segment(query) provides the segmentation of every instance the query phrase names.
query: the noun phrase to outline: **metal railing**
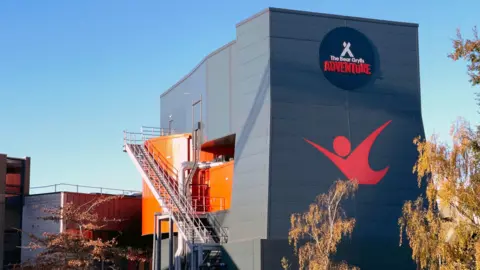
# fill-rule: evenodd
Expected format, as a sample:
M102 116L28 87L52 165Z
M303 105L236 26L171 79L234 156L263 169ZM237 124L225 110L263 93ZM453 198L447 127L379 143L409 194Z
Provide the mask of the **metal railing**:
M153 168L159 178L160 181L168 179L172 181L165 181L164 186L166 190L169 194L172 200L177 204L175 209L179 211L173 211L173 214L180 214L179 218L184 219L190 228L186 228L192 230L197 231L202 242L206 243L211 242L212 239L208 239L209 234L207 229L203 225L200 221L198 216L190 201L185 195L180 192L181 190L178 184L178 175L174 175L173 179L169 174L167 174L162 168L158 162L160 155L153 147L149 147L148 150L147 160Z
M191 196L193 208L198 212L201 213L205 213L210 212L214 209L218 211L225 210L225 198L221 197L217 197L197 196Z
M176 131L172 129L161 128L155 127L146 126L142 126L140 130L140 132L130 132L124 131L124 147L127 140L133 144L139 144L144 142L144 141L162 136L166 136L176 134Z
M112 188L100 187L93 186L79 185L63 183L58 183L60 184L55 184L42 186L30 187L30 194L38 194L56 192L65 192L88 193L96 193L112 195L134 195L141 194L141 191L128 190Z
M166 136L176 134L174 129L164 128L155 127L147 126L141 126L141 133L142 133L147 136L157 137L162 136Z
M131 152L131 157L136 159L138 163L143 165L144 173L150 178L145 180L149 180L157 190L161 192L164 202L177 225L179 230L183 234L185 238L193 242L197 240L204 243L214 242L207 228L202 224L193 207L185 195L180 194L180 190L177 179L177 175L169 175L157 161L163 158L151 147L145 143L148 137L143 134L125 132L124 136L125 142L124 142L127 152Z

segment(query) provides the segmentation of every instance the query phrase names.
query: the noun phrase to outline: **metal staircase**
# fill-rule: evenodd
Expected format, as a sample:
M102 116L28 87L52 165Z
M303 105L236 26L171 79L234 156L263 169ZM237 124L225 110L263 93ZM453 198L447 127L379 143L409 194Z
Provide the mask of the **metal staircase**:
M138 145L137 134L126 133L125 149L132 159L141 170L142 175L149 185L156 198L164 210L170 214L177 225L178 230L186 240L191 243L212 243L214 242L208 231L203 224L199 222L199 218L196 214L191 204L184 195L179 193L178 182L172 181L171 176L166 173L158 164L154 157L155 153L149 153L144 144L144 139L140 140L142 143Z
M147 147L147 140L156 137L163 135L169 135L170 131L151 128L145 132L143 127L142 132L138 133L132 132L124 132L124 151L128 153L133 162L142 176L165 213L171 215L173 220L177 226L179 232L184 238L190 247L197 244L214 244L226 242L227 237L225 229L220 227L216 228L219 224L212 215L206 214L209 219L214 221L213 227L204 224L192 205L191 201L188 198L182 191L184 187L179 187L177 172L166 173L165 167L169 164L162 164L164 159L161 154ZM193 175L194 169L189 176ZM197 165L193 167L197 170Z

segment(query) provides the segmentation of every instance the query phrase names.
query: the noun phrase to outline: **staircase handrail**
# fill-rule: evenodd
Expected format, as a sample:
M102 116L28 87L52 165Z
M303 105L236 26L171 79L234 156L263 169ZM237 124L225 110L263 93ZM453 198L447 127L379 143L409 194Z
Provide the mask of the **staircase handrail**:
M154 171L158 178L158 179L165 189L173 202L176 204L177 211L174 209L169 209L173 214L179 215L179 219L183 219L188 223L193 224L193 231L196 232L202 241L206 243L212 240L207 230L198 219L198 217L191 204L186 198L179 193L178 182L176 178L170 181L171 177L159 164L159 161L155 158L159 155L154 152L152 154L145 146L145 136L141 133L129 133L125 131L125 136L124 136L126 145L133 143L138 145L142 145L142 149L146 153L145 157L150 165L156 167ZM186 239L189 239L187 232L184 232ZM141 135L141 139L137 139L137 135Z
M158 157L160 161L161 162L165 164L166 169L170 171L173 175L171 177L177 178L178 176L178 171L172 163L162 154L157 150L153 144L148 141L150 140L146 140L145 142L145 146L146 146L150 153L154 152L156 157Z
M190 222L194 225L194 229L200 236L203 241L208 242L208 235L207 231L198 220L198 217L191 204L185 197L180 194L178 187L178 183L177 179L173 179L173 181L161 181L163 180L170 179L170 177L161 167L156 161L155 156L148 152L148 154L152 155L146 158L151 158L154 166L156 166L158 171L162 174L159 178L160 182L161 182L174 203L176 204L177 211L171 211L175 214L180 214L183 218Z

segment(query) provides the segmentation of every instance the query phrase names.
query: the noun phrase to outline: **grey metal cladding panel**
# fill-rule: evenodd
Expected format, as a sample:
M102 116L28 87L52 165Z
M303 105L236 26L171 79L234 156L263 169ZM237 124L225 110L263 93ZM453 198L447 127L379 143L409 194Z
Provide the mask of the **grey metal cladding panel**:
M255 41L263 39L265 37L269 36L270 26L270 16L269 11L261 15L254 18L236 27L237 45L241 48Z
M418 84L418 52L417 41L418 31L417 27L350 20L344 20L308 15L302 15L287 13L271 12L271 41L272 69L290 69L294 69L300 72L310 72L318 74L323 78L318 62L318 51L320 43L326 33L336 27L347 26L357 29L366 35L376 47L379 54L380 65L379 69L383 79L377 80L374 87L363 89L367 91L391 93L394 91L415 91ZM397 89L391 89L393 84L397 85ZM355 48L352 43L352 52ZM271 76L279 76L275 73Z
M250 61L241 65L237 65L235 76L235 82L232 95L237 95L248 92L252 91L251 87L246 89L237 84L245 80L249 80L252 77L256 77L263 78L266 74L270 74L269 71L270 66L269 61L270 56L268 52L262 52L258 54L258 57L255 57ZM237 51L237 58L239 54Z
M203 63L199 68L181 83L177 87L161 98L161 123L162 127L168 127L168 118L171 114L173 121L172 128L181 132L191 132L192 126L192 100L198 100L202 95L203 99L203 120L206 125L206 129L208 129L208 124L205 118L207 112L208 104L206 93L206 63ZM199 107L196 107L195 121L199 121Z
M249 117L255 119L262 109L267 111L261 113L268 113L269 107L263 107L269 104L270 96L270 76L269 55L259 51L260 56L245 64L238 64L240 61L240 53L237 51L235 55L236 66L235 68L234 83L232 87L232 109L231 123L233 131L238 133Z
M244 191L241 191L244 196L248 196L249 200L240 205L237 207L232 207L230 210L231 215L227 218L225 223L230 229L230 235L235 239L239 239L254 238L255 236L262 237L266 229L264 226L260 226L260 224L266 225L266 221L265 217L267 212L267 208L262 206L267 204L267 198L261 195L265 192L267 192L267 186L260 186ZM251 230L247 230L243 224L251 223L252 222L258 222L258 227L253 226ZM236 226L232 227L233 222ZM252 211L253 208L257 211ZM252 176L253 174L248 175Z
M395 59L401 58L402 54L407 51L418 51L417 43L418 27L400 25L384 24L372 22L350 20L346 20L346 26L356 29L363 33L375 44L382 44L382 49L386 49L385 53ZM398 54L394 49L400 50Z
M242 206L234 208L232 199L232 206L230 210L230 214L225 218L224 224L229 230L229 242L235 242L248 239L261 238L266 238L267 230L267 222L266 218L267 214L267 207L262 205L254 205ZM241 195L249 197L252 196L262 196L261 192L267 192L260 190L257 192L254 191L247 194L243 194Z
M338 106L309 105L297 104L295 99L291 99L291 103L277 102L273 102L272 107L272 130L273 135L282 134L289 134L298 137L298 140L302 141L302 138L308 138L309 140L326 139L332 139L338 135L338 131L326 127L341 125L342 129L339 130L348 135L348 118L346 107L342 105ZM281 146L285 147L289 147L290 143L299 143L293 137L291 141Z
M361 241L366 239L356 238L357 229L354 229L352 239L342 241L336 254L333 261L338 261L347 260L349 264L357 266L361 269L376 270L404 270L415 269L415 265L410 256L409 249L404 247L399 249L397 238L395 242L390 239L386 240L381 238L369 238L365 240L369 242L369 248L365 249ZM281 269L280 263L283 256L285 256L291 264L290 269L298 269L298 260L293 252L293 247L288 244L288 239L268 239L262 240L262 269Z
M392 92L387 94L383 91L379 93L375 93L370 91L366 92L348 92L348 100L350 108L360 109L373 110L377 113L383 112L391 114L399 114L406 115L410 114L414 117L418 116L417 112L421 110L421 105L419 96L412 91L419 88L412 86L411 90L406 90L403 88L399 88L394 85L385 90Z
M270 110L270 85L267 74L260 79L236 84L248 87L244 87L243 91L250 91L246 94L238 93L232 93L232 130L237 133L237 137L240 131L246 124L255 126L268 131ZM264 134L268 136L268 133Z
M382 79L375 82L373 86L362 90L362 92L389 93L397 94L400 93L407 93L412 96L419 97L419 77L418 54L418 27L381 24L370 22L347 21L347 26L357 29L368 37L377 51L379 59L379 69ZM354 50L353 44L351 49Z
M300 104L337 105L345 103L346 94L328 83L324 76L322 76L318 59L318 42L273 38L271 40L271 56L272 78L271 83L275 90L272 96L273 102L294 102Z
M232 52L233 64L231 122L232 132L236 133L234 180L232 186L232 200L230 210L225 220L225 225L229 227L230 235L229 241L237 241L256 238L266 238L267 213L268 207L268 192L270 117L270 71L269 58L268 21L268 13L265 13L237 27L237 41Z
M299 98L303 98L302 102L312 102L314 101L334 105L338 102L342 102L345 92L329 83L322 74L318 59L318 50L321 42L290 39L276 38L271 38L271 47L272 87L275 87L275 93L272 98L281 101L288 101L291 97L287 94L291 93L298 94ZM411 95L418 95L418 87L419 83L418 78L417 52L411 50L407 51L399 49L395 49L395 56L391 57L391 53L380 54L380 71L383 77L376 81L373 86L362 90L362 92L370 92L391 94L408 93ZM310 93L320 91L324 95L321 99L313 98ZM383 49L383 42L379 47ZM322 85L322 90L319 89L319 85Z
M270 35L273 37L282 37L286 38L310 40L321 41L324 35L329 31L336 27L347 26L353 27L359 25L369 24L376 25L376 31L381 35L388 37L393 34L396 35L403 35L407 36L417 29L417 27L403 25L392 23L384 23L369 21L329 17L320 15L284 13L272 11L270 17Z
M168 238L166 239L162 239L160 243L160 251L161 255L160 262L160 269L168 269L169 261L169 240ZM176 251L177 249L177 236L174 235L173 239L173 250Z
M298 259L294 254L293 247L288 244L288 239L279 239L271 240L264 239L262 242L262 269L265 270L276 269L281 269L281 261L284 256L289 260L290 265L289 269L300 269L298 265Z
M251 138L247 143L247 151L244 151L241 157L235 159L235 164L234 171L235 169L235 174L239 173L243 173L247 172L261 170L259 171L265 170L268 166L268 159L266 159L266 155L268 155L269 151L268 146L269 148L268 138L262 137L257 138Z
M232 243L228 243L222 246L223 247L222 258L227 265L230 270L244 269L253 270L258 270L265 269L261 267L261 239L254 239L238 242Z
M226 225L230 231L230 239L234 240L243 239L248 239L257 237L261 238L266 236L266 217L268 202L268 178L269 138L266 127L268 127L269 119L269 111L264 109L262 114L257 115L258 119L249 120L245 126L237 134L236 141L234 179L232 189L232 199L230 213L226 221Z
M22 246L27 246L31 241L29 234L32 234L36 236L41 236L44 232L52 233L56 233L60 232L60 224L52 221L48 221L40 220L39 218L46 215L42 209L49 208L57 208L61 206L61 193L54 193L52 194L46 194L30 196L26 196L22 215L22 228L25 232L22 232L21 243ZM35 257L37 255L43 250L39 249L33 250L25 249L21 249L21 261L24 262Z
M420 115L420 111L409 113L390 113L384 111L350 108L350 121L352 149L362 141L372 132L384 123L391 120L391 122L377 138L371 149L369 160L371 168L378 170L389 166L389 171L383 180L376 185L380 191L392 190L398 187L416 189L417 187L416 177L412 173L412 169L417 157L417 153L416 148L413 144L413 138L420 135L424 136L423 124ZM386 203L393 202L393 198L386 197L379 200ZM403 195L409 196L407 193Z
M263 238L266 236L266 221L268 201L268 158L269 154L268 149L260 153L235 160L234 176L234 180L232 184L232 196L230 212L225 221L225 226L229 227L230 236L230 240L234 241L242 239Z
M238 61L238 65L242 65L246 64L259 57L268 53L269 51L270 42L268 37L264 37L263 39L255 40L248 44L243 47L237 46Z
M212 139L221 137L230 134L230 101L231 103L230 94L231 91L230 86L231 47L227 47L207 60L207 98L208 102L206 119L209 124L207 128L207 139Z
M289 217L292 213L305 211L319 193L326 192L334 181L343 176L335 166L329 166L331 162L312 146L303 140L305 138L323 146L328 149L332 149L333 137L340 135L349 135L347 112L344 106L302 106L302 104L289 104L273 102L272 115L271 163L269 203L269 239L284 238L288 233Z
M336 27L345 26L345 20L341 19L328 18L319 16L314 16L302 14L297 14L277 12L271 12L271 18L270 35L273 37L279 37L303 40L321 41L323 37L327 32Z

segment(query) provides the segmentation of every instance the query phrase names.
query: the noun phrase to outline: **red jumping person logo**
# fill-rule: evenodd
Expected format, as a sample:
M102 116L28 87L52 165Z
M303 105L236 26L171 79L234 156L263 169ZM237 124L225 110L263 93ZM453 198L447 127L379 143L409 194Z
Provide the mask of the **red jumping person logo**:
M389 166L381 170L376 171L371 168L368 161L371 148L377 137L391 121L390 120L378 128L363 141L351 152L351 143L345 136L338 136L334 139L333 148L336 154L332 153L321 146L304 138L304 140L313 146L321 152L334 163L347 178L352 180L355 179L360 184L374 185L378 183L386 174L389 168Z

